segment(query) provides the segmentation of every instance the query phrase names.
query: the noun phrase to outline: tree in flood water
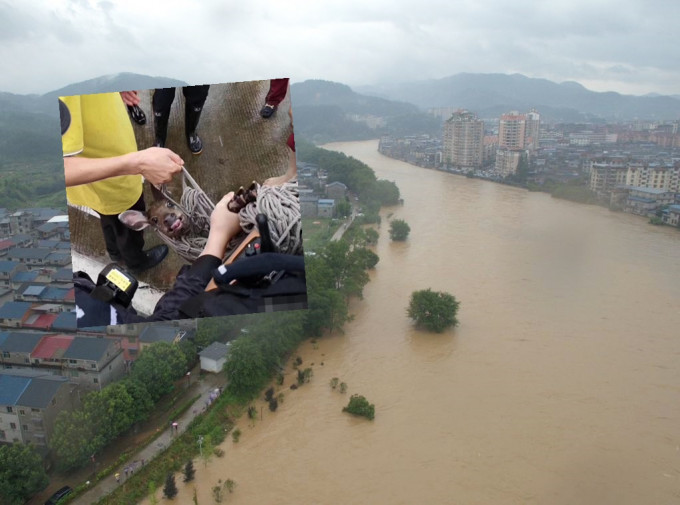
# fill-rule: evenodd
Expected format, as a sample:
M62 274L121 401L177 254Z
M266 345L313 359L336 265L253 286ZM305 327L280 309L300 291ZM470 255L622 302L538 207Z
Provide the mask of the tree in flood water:
M367 399L364 396L355 394L351 396L349 403L346 407L343 408L343 412L347 412L357 416L361 416L365 417L370 420L374 420L375 410L374 405L369 403Z
M410 232L410 227L404 220L396 219L390 223L390 231L389 229L390 236L393 241L405 241L408 236Z
M460 303L450 294L443 292L435 292L430 289L413 292L407 312L409 317L414 320L418 326L421 326L428 330L440 333L450 326L456 326L458 323L456 316Z

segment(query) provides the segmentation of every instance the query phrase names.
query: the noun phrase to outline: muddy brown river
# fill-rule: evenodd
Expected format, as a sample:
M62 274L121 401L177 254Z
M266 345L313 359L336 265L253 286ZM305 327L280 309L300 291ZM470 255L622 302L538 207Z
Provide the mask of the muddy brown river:
M178 475L179 494L174 503L190 504L195 486L199 505L214 503L211 489L219 480L234 479L237 488L223 502L234 504L376 505L419 504L680 504L680 230L648 225L643 218L551 198L547 195L415 167L379 155L376 140L326 145L370 164L379 177L397 182L406 204L385 211L377 250L380 260L365 290L365 299L352 304L355 317L343 333L302 345L299 354L314 371L313 380L296 391L287 389L294 379L292 370L286 376L284 403L272 414L259 402L264 417L251 426L246 419L240 419L241 441L223 443L224 457L196 463L196 482L185 486ZM461 302L458 327L441 335L416 331L404 312L412 290L428 288L450 292ZM352 393L362 394L375 404L376 416L372 423L340 412ZM386 216L390 213L409 222L411 233L406 243L390 243ZM332 376L348 384L345 396L329 387Z

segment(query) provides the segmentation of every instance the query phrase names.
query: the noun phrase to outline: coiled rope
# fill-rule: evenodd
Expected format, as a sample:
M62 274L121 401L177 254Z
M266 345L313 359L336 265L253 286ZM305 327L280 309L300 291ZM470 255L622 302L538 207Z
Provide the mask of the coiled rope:
M256 225L256 217L259 212L267 216L271 238L277 252L302 255L301 207L300 209L298 185L296 181L290 181L280 186L258 186L257 200L245 206L239 213L239 220L243 233L232 239L227 248L224 260L242 242L245 237ZM205 246L210 228L210 217L215 205L183 166L182 173L182 195L179 203L173 200L164 186L160 189L164 196L175 205L189 218L189 233L178 239L171 238L159 232L162 240L187 262L195 262Z

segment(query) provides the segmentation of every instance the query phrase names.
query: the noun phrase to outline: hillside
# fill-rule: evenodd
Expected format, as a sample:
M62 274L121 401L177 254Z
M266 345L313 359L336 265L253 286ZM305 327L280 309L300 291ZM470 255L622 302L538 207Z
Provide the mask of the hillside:
M593 92L575 82L556 83L546 79L532 78L519 74L475 74L461 73L444 78L419 81L386 84L381 86L364 86L357 89L363 93L412 103L423 109L434 107L460 107L476 112L480 117L491 118L509 110L528 110L532 108L539 110L543 118L555 121L583 121L598 120L617 121L638 119L659 120L677 120L680 116L680 98L668 96L642 96L624 95L614 92Z

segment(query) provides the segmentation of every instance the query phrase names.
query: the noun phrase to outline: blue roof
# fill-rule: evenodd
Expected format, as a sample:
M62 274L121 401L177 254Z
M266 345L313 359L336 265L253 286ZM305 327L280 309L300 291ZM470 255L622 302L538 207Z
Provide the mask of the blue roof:
M69 289L51 287L47 287L40 295L41 300L42 299L63 300L69 292Z
M656 203L656 200L648 198L641 197L635 196L629 196L629 200L635 201L643 203Z
M0 350L8 352L20 352L29 353L33 351L45 334L38 333L15 331L5 332L0 333Z
M53 330L78 330L76 316L75 312L61 312L53 322L52 327Z
M151 343L162 341L172 343L181 330L173 326L156 323L152 325L145 325L139 336L140 342Z
M11 272L16 266L22 264L19 262L7 260L2 260L4 261L0 261L0 272Z
M99 361L104 355L111 345L112 341L113 340L104 338L76 336L69 347L63 355L63 358Z
M31 307L32 303L23 301L13 301L11 302L6 302L0 309L0 318L8 318L12 319L21 318L27 311Z
M47 239L43 240L38 240L36 244L37 247L53 248L57 248L56 247L59 242L59 240L55 239Z
M15 274L11 279L15 282L30 282L34 280L38 277L39 273L35 271L23 271Z
M40 295L46 288L46 286L42 285L30 285L23 291L22 295L35 296Z
M55 280L59 280L72 281L73 279L73 272L71 267L65 267L57 270L54 274L54 278Z
M10 375L0 374L0 405L15 405L17 401L26 389L32 380L26 377L17 377Z
M58 252L53 252L48 255L45 259L47 260L45 261L55 261L70 260L71 258L71 252L61 251L61 250Z

